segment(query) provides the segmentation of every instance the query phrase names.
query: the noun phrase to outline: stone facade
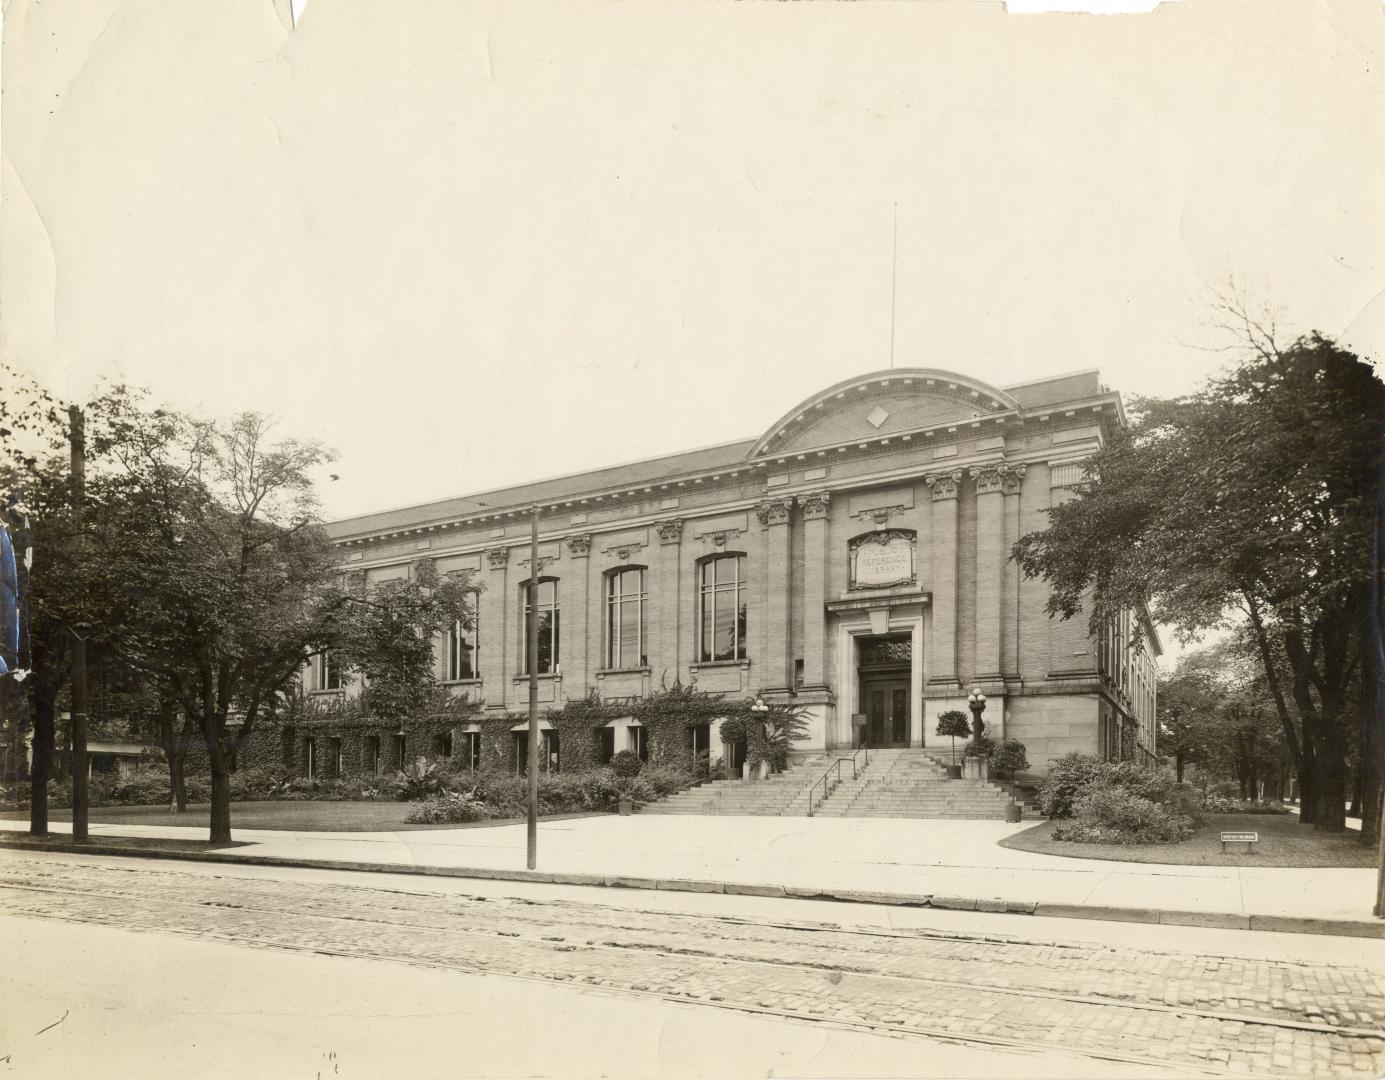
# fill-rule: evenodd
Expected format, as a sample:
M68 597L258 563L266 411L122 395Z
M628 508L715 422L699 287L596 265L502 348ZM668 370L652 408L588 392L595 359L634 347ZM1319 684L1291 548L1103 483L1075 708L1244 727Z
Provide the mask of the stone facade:
M1083 462L1123 420L1120 401L1091 371L1000 389L945 370L897 369L853 378L807 398L753 440L462 498L336 522L328 526L348 570L374 582L402 575L423 555L444 571L467 571L480 587L478 627L465 643L469 664L459 672L447 641L438 644L438 673L497 719L526 708L525 635L531 508L538 508L541 580L551 584L556 640L541 666L539 699L547 707L595 693L608 702L640 696L677 681L720 694L796 702L812 717L805 753L849 748L864 736L874 745L931 745L938 712L960 707L974 685L986 693L988 733L1023 740L1036 773L1068 750L1151 760L1155 751L1153 658L1159 645L1147 620L1131 614L1094 640L1083 618L1058 623L1045 615L1046 585L1022 578L1007 554L1021 533L1045 527L1045 509L1066 498L1083 476ZM1142 653L1125 647L1139 633L1148 645Z

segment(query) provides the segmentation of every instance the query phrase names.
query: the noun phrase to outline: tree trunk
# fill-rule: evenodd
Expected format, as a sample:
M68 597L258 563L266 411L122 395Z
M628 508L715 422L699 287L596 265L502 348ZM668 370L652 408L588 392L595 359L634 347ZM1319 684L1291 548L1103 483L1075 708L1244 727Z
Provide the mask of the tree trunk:
M178 751L169 759L170 777L172 796L172 810L177 813L186 813L188 806L188 801L185 777L185 767L186 751Z
M1351 802L1346 816L1360 818L1362 811L1362 805L1364 790L1364 765L1360 761L1353 772L1352 795Z
M30 834L46 837L49 830L47 782L52 773L55 737L54 723L55 695L51 688L45 688L40 684L33 688L32 724L33 728L32 761L30 776ZM22 701L28 703L28 693L20 695Z
M1347 777L1345 740L1340 723L1327 724L1323 744L1323 752L1316 757L1319 767L1319 812L1314 824L1315 830L1327 832L1340 832L1346 829L1345 814L1347 799Z
M1176 783L1183 784L1184 770L1184 759L1182 753L1180 752L1175 754Z
M229 763L223 753L214 753L211 765L211 796L209 840L213 843L231 843L231 796Z
M1300 810L1299 820L1300 824L1309 825L1315 823L1318 816L1319 800L1318 796L1319 792L1316 759L1312 741L1305 737L1303 744L1303 753L1302 766L1298 774Z

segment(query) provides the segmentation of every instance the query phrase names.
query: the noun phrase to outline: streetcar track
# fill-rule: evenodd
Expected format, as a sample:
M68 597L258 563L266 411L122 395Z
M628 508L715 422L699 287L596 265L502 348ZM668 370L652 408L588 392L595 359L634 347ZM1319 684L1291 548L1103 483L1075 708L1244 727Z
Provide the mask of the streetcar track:
M862 978L924 983L935 986L1043 1000L1061 1001L1080 1006L1139 1010L1178 1016L1193 1016L1224 1022L1333 1035L1346 1038L1385 1038L1385 1029L1315 1023L1246 1013L1231 1013L1152 1001L1132 1001L1115 997L1074 994L1059 991L988 984L914 974L872 971L868 968L720 954L704 949L623 943L606 940L565 943L586 952L635 952L672 959L693 959L711 962L790 969L805 972L833 971ZM519 941L542 948L553 943L543 936L472 926L446 926L402 920L398 921L244 904L226 905L214 901L124 896L97 890L82 890L81 897L114 900L140 899L145 903L200 909L211 907L275 916L469 936L485 936ZM1 890L72 896L72 891L54 887L0 883ZM465 969L495 974L481 965ZM375 959L394 959L389 954L372 954ZM236 942L243 940L220 934L224 940ZM609 934L613 928L604 925L601 930ZM280 945L266 942L265 947L276 948ZM331 955L360 955L344 952ZM69 921L94 921L81 918Z

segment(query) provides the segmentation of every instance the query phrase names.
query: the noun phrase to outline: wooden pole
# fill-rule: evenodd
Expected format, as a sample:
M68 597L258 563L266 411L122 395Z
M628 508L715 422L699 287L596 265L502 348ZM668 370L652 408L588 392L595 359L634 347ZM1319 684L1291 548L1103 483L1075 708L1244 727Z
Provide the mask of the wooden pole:
M75 842L86 840L88 836L88 789L86 639L73 629L71 681L71 759L69 763L72 780L72 836ZM84 418L80 407L73 405L69 407L71 455L72 508L75 560L80 566L83 554L84 448Z
M527 811L527 868L536 869L537 851L538 781L539 732L538 725L538 630L539 625L538 592L539 561L538 552L538 506L531 509L530 579L528 588L529 610L528 645L529 661L528 764L527 774L528 786Z

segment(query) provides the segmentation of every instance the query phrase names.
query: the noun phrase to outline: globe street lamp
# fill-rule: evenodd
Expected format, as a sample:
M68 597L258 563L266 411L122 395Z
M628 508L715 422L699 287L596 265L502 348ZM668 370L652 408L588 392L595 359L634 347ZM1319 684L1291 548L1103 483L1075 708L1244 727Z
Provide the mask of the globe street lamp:
M750 711L755 715L755 719L758 725L760 746L765 747L767 740L767 735L765 715L770 711L769 706L764 702L762 697L757 696L754 702L750 707ZM763 772L764 765L763 759L758 765Z
M979 750L981 746L981 740L985 726L982 716L986 706L986 696L974 686L968 698L968 705L973 717L972 727L973 731L973 746Z

